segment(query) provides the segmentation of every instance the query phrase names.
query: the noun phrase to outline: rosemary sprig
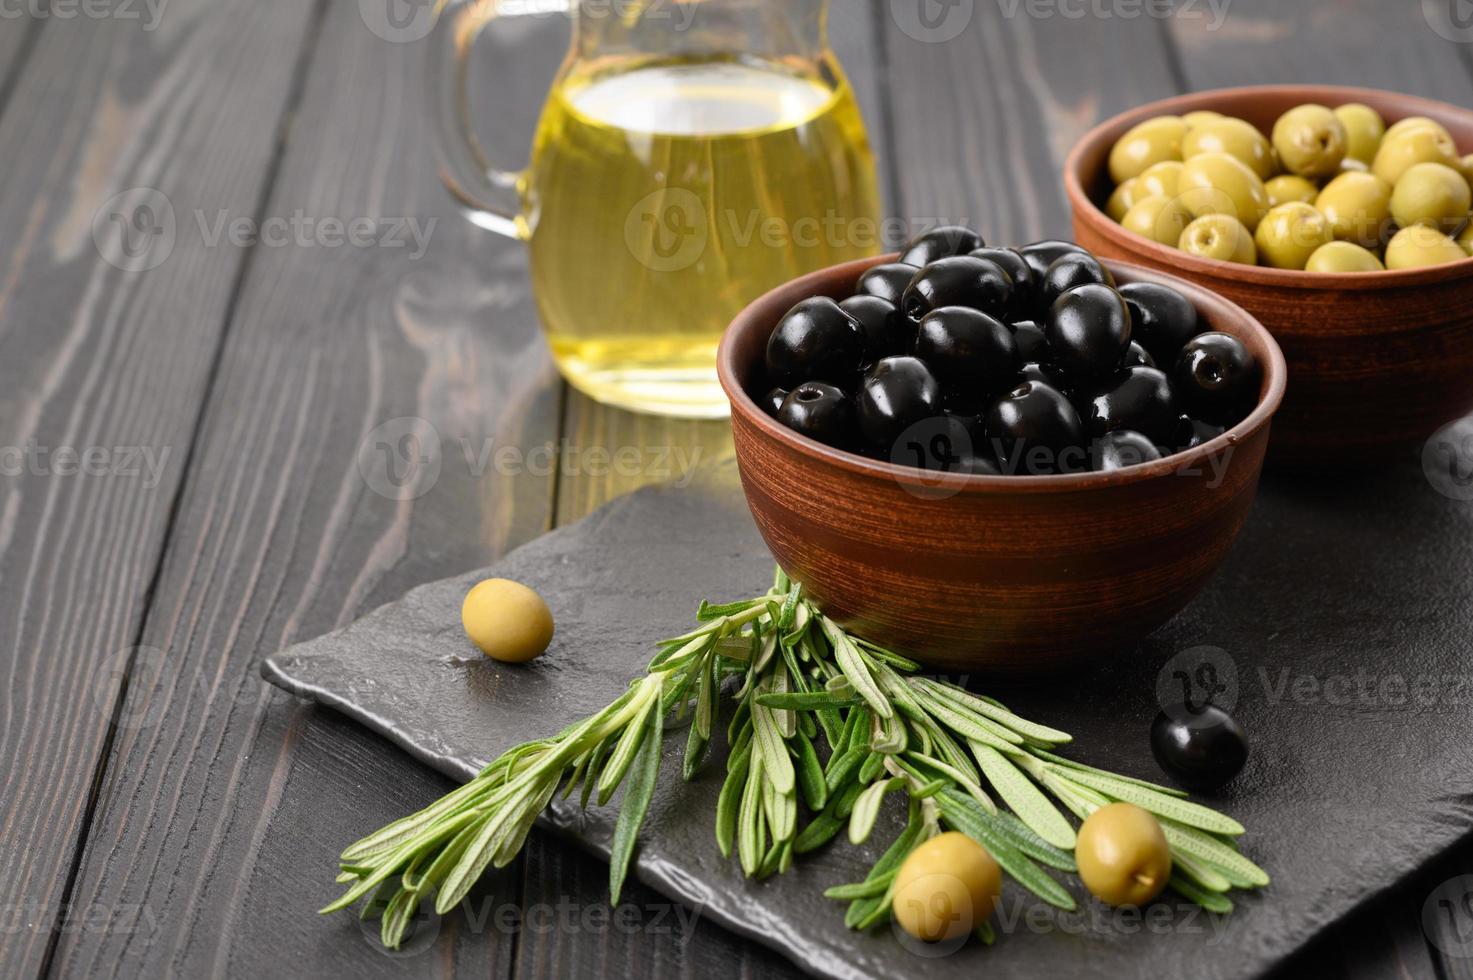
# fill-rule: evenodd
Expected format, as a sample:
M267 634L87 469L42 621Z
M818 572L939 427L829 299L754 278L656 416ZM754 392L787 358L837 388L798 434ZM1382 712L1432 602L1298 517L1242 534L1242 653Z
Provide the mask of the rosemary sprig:
M700 770L717 726L723 687L733 708L725 729L729 750L715 814L716 846L756 879L787 871L795 857L826 845L842 831L856 845L871 837L888 796L905 796L908 822L862 881L828 888L826 896L849 903L845 924L864 929L888 918L894 874L910 851L946 827L967 834L986 847L1008 875L1046 903L1073 910L1076 900L1049 871L1073 872L1074 828L1065 813L1081 820L1110 801L1129 801L1159 816L1174 858L1173 890L1215 913L1231 910L1230 889L1265 887L1270 877L1231 843L1245 829L1233 819L1189 800L1179 790L1094 768L1058 754L1072 739L1060 730L1020 717L995 700L919 674L918 663L846 632L803 595L802 587L778 570L767 594L738 602L699 605L695 629L660 643L646 673L606 708L553 736L512 747L467 784L418 813L386 826L343 851L337 880L348 889L322 912L338 911L366 898L364 916L382 916L381 940L396 948L424 900L444 914L461 901L481 873L512 862L536 819L557 792L603 805L625 787L611 848L610 894L617 903L657 783L667 716L692 712L682 768L687 781Z

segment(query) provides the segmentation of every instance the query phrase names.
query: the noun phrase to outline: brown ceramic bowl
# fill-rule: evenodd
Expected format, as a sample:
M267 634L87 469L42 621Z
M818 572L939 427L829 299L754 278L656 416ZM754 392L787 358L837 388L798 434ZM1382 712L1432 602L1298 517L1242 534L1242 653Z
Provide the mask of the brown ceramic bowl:
M1333 106L1353 101L1371 105L1390 123L1415 115L1428 116L1446 125L1463 152L1473 152L1473 111L1412 96L1348 87L1274 85L1200 92L1152 103L1112 118L1084 136L1064 166L1077 243L1098 254L1172 272L1205 286L1244 308L1270 330L1283 348L1294 382L1275 423L1270 464L1294 469L1374 465L1391 457L1397 448L1423 441L1440 426L1473 411L1473 259L1431 268L1359 274L1320 274L1242 265L1195 257L1126 231L1105 213L1102 206L1111 189L1106 160L1111 146L1126 130L1149 117L1205 109L1248 120L1267 134L1280 113L1307 101Z
M843 264L800 278L759 298L736 318L722 339L718 355L719 380L731 402L735 449L747 502L774 557L834 619L861 636L945 669L1018 674L1128 648L1188 604L1223 559L1247 517L1262 466L1272 417L1284 394L1286 370L1282 354L1269 333L1242 309L1188 282L1123 263L1108 263L1118 282L1149 281L1171 285L1192 299L1208 326L1241 338L1265 368L1259 405L1245 421L1212 441L1174 457L1114 472L1035 477L934 474L841 452L799 435L768 416L752 397L762 378L766 340L779 318L798 300L815 295L848 296L859 273L886 258Z

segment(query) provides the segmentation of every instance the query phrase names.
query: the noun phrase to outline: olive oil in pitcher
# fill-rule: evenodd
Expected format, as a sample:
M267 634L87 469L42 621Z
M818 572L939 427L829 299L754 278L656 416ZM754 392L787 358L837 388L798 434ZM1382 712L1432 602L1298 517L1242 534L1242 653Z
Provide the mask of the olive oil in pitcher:
M596 399L634 409L694 417L725 416L728 407L715 378L715 351L721 332L743 306L792 277L878 251L879 202L873 160L854 95L836 64L824 59L806 71L781 63L729 58L661 60L642 57L577 63L558 80L543 111L530 166L521 183L535 294L554 357L570 382Z

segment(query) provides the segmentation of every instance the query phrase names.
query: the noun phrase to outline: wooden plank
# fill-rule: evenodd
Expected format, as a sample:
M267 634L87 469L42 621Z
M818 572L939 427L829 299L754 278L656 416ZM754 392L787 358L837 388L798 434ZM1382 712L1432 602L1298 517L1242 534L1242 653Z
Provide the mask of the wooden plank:
M949 5L944 15L927 23L905 15L910 5L887 4L886 32L900 193L897 213L922 227L942 223L962 223L978 228L989 242L1020 244L1046 237L1070 237L1071 224L1059 177L1060 166L1075 141L1097 122L1136 104L1177 93L1178 87L1158 22L1149 16L1079 16L1079 10L1101 5L982 2ZM1152 5L1131 5L1137 12Z
M18 83L26 61L34 51L40 31L46 20L36 17L32 7L22 6L16 9L7 9L0 17L0 23L5 27L0 33L0 113Z
M1437 34L1423 9L1445 5L1419 3L1387 3L1382 0L1347 0L1283 3L1268 0L1233 0L1218 29L1204 18L1176 17L1170 25L1187 87L1196 90L1238 85L1279 82L1341 84L1392 89L1467 104L1469 96L1468 49Z
M146 907L158 929L151 935L80 931L63 937L55 962L61 975L211 976L505 974L515 937L481 915L513 903L520 878L514 868L493 876L473 915L452 914L428 953L404 958L385 955L348 913L318 919L313 913L340 891L333 883L337 853L356 837L438 798L447 784L358 727L298 704L260 682L258 657L344 623L415 584L478 566L547 527L552 465L532 451L555 443L556 381L528 301L523 250L464 223L436 178L421 91L426 45L383 41L364 27L356 3L330 3L266 214L372 220L378 230L411 216L435 224L423 257L397 247L256 247L220 363L143 642L159 652L128 690L126 718L139 720L120 732L75 892L79 907ZM563 44L522 26L515 38L519 88L504 80L499 98L531 113ZM425 482L389 480L385 452L399 464L422 460ZM440 438L401 444L428 424Z
M0 976L34 976L47 958L86 822L120 684L143 621L145 604L243 256L230 249L209 249L189 222L195 208L251 215L257 205L313 10L294 0L238 4L206 0L174 0L154 33L119 18L45 25L0 117L0 155L7 169L0 190L0 225L7 229L0 255L0 449L5 455L0 495L0 666L5 691L0 707L0 865L6 869L8 915L17 920L0 945ZM131 221L134 254L123 249L123 221ZM114 196L140 186L153 191L119 200Z

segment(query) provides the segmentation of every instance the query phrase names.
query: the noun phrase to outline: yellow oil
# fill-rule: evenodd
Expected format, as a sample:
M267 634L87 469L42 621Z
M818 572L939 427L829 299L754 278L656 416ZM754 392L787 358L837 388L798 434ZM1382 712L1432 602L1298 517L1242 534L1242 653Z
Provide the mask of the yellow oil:
M533 286L554 357L570 383L596 399L636 410L690 417L721 417L728 409L715 377L715 352L721 332L742 307L767 290L797 275L879 251L879 204L873 160L854 95L836 64L821 65L808 72L774 64L729 60L643 60L572 67L559 81L544 108L525 185Z

